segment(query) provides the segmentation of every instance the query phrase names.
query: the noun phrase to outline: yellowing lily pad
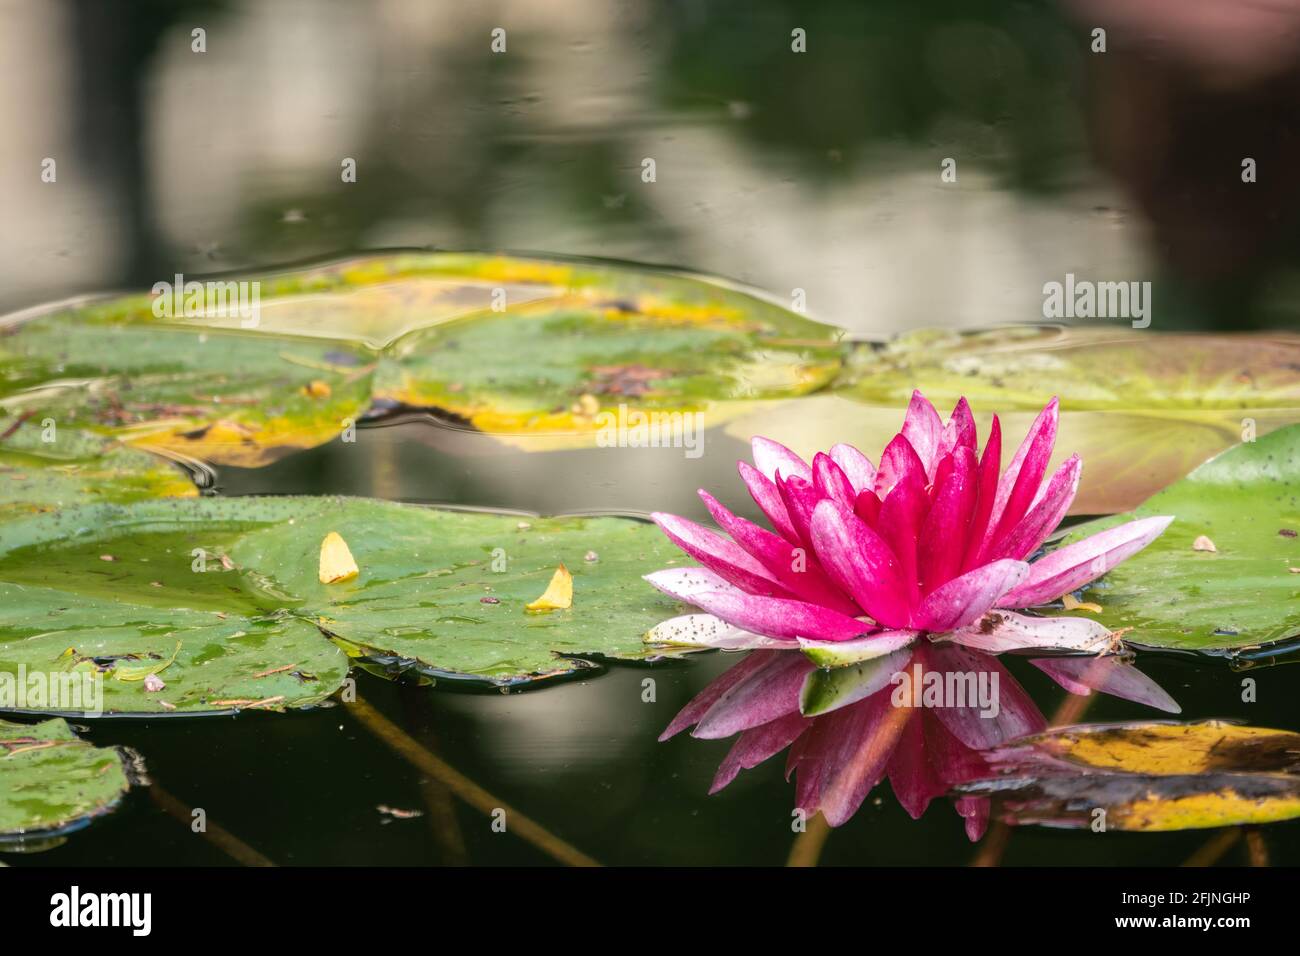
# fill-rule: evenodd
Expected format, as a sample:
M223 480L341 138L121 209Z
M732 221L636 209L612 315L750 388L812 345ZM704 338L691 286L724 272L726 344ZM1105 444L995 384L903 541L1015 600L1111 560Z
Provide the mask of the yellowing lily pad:
M995 776L961 785L959 793L992 797L997 815L1008 822L1126 831L1163 831L1273 822L1300 817L1300 734L1211 721L1193 723L1149 722L1085 725L1056 729L1016 741L986 754Z

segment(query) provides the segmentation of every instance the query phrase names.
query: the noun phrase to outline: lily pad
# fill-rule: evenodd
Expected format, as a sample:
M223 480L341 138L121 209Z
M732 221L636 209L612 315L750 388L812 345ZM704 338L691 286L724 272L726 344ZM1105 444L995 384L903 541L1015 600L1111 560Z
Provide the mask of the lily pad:
M238 498L144 503L71 509L0 525L0 673L90 671L102 674L105 713L205 713L252 708L277 710L319 703L339 688L347 674L347 654L396 672L411 668L429 675L498 685L519 684L591 669L597 659L652 660L687 652L646 647L641 637L649 627L681 609L645 586L640 576L680 559L676 549L650 523L624 518L536 518L450 511L358 499L308 498ZM331 531L345 539L360 569L354 578L323 585L319 573L320 544ZM571 606L529 611L562 562L572 570ZM156 693L141 679L152 670L167 686Z
M0 510L0 519L81 504L99 502L121 502L171 497L193 497L198 493L194 484L180 467L150 454L125 447L113 439L43 424L39 421L0 418Z
M1083 725L1056 729L1024 738L984 754L995 776L961 785L958 793L993 797L999 816L1007 822L1069 827L1095 827L1103 810L1106 830L1165 831L1272 822L1300 817L1300 735L1285 731L1243 726L1213 720L1194 723L1152 722Z
M1130 643L1160 648L1237 653L1300 635L1300 570L1300 505L1300 426L1292 426L1238 446L1209 461L1132 512L1088 524L1063 539L1062 545L1134 517L1169 514L1176 518L1160 538L1082 592L1082 600L1102 606L1101 614L1087 613L1111 629L1133 628L1125 637ZM1202 535L1211 540L1214 552L1194 546Z
M0 721L0 845L8 841L56 836L86 826L95 818L112 811L132 785L126 767L139 759L116 747L99 748L77 737L64 720L54 719L31 725Z
M646 587L642 575L681 560L680 553L651 523L616 517L521 518L517 516L452 511L355 499L303 511L290 532L274 527L242 536L230 553L237 565L261 569L281 592L292 595L323 629L356 656L400 670L408 667L436 677L512 686L589 670L598 659L649 660L687 653L646 646L641 637L651 626L679 612L681 606ZM320 542L333 530L347 541L359 567L357 578L338 584L321 584L317 567ZM546 589L560 563L572 571L572 606L547 610L526 610Z
M40 315L0 330L0 414L55 421L60 429L81 430L112 436L135 446L216 463L253 467L334 438L369 407L374 355L346 343L196 327L193 321L156 319L138 297Z
M619 425L635 427L637 414L702 412L706 426L715 424L767 401L804 394L826 386L841 368L840 330L803 318L754 295L714 282L670 272L460 255L447 261L468 278L491 277L491 281L524 283L540 277L553 285L553 294L512 303L507 292L498 310L489 309L410 334L394 343L377 379L376 394L380 401L436 410L496 435L580 436L579 444L590 444L598 431Z
M945 412L963 395L969 398L982 434L986 434L992 414L999 414L1006 442L1017 443L1043 404L1054 394L1061 398L1060 428L1052 468L1077 451L1085 466L1071 514L1107 514L1132 508L1211 457L1240 442L1249 428L1258 436L1300 421L1300 336L1277 333L1266 335L1168 335L1124 329L1016 327L973 333L922 330L852 351L844 373L826 391L729 422L727 432L742 440L762 433L807 456L846 440L875 455L897 432L912 389L919 388Z
M347 657L322 637L315 625L292 614L294 603L254 570L235 567L228 555L242 531L291 518L302 509L272 501L214 501L204 499L74 508L0 524L0 676L38 675L38 681L51 688L62 674L96 680L98 688L60 699L26 699L6 703L11 710L85 715L190 714L227 713L244 709L281 710L315 705L339 690L348 673ZM165 686L154 690L144 678L151 673Z

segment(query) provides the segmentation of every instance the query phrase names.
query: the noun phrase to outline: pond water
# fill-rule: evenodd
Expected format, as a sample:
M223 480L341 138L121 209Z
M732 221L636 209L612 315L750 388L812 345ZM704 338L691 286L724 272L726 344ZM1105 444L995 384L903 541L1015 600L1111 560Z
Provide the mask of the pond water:
M1069 275L1151 282L1156 329L1231 329L1300 326L1296 190L1277 174L1240 193L1243 152L1269 171L1289 168L1298 138L1271 134L1293 125L1294 53L1270 41L1234 56L1250 34L1162 30L1106 3L828 2L810 10L792 0L698 2L436 4L394 0L373 6L262 0L125 12L118 4L17 4L2 15L0 70L7 73L0 117L27 144L57 142L65 189L0 193L0 307L5 311L88 290L147 287L161 276L243 270L391 246L526 250L677 265L752 284L783 302L802 289L811 314L866 338L912 329L1042 321L1043 284ZM419 766L392 749L349 707L207 719L102 720L86 726L91 742L132 746L144 754L155 791L134 790L118 812L19 863L27 865L219 864L265 858L278 864L543 864L556 857L457 796L468 780L566 844L604 864L782 864L795 843L782 759L746 772L719 797L705 795L728 741L654 740L682 704L736 658L713 653L657 667L616 665L582 679L511 694L398 684L358 671L359 696L440 762ZM212 478L215 494L340 494L549 514L670 512L703 517L694 489L705 486L740 514L757 517L733 471L746 446L715 429L698 460L667 448L528 453L442 422L411 420L360 429L356 444L330 443L259 469L221 468ZM983 851L1012 864L1180 864L1213 842L1217 831L1107 836L1027 827L975 847L943 800L913 823L883 785L819 853L823 863L966 864ZM1247 706L1227 662L1148 653L1140 663L1194 717L1248 718L1255 725L1294 728L1298 670L1289 664L1255 669L1259 702ZM1013 658L1008 666L1049 716L1067 696L1035 669ZM1263 830L1272 862L1300 861L1300 824ZM1151 710L1106 696L1092 703L1087 719L1152 718ZM1113 26L1105 59L1089 51L1089 30L1103 13ZM35 147L0 152L0 173L28 169ZM505 23L510 52L489 54L490 30ZM357 159L358 182L339 188L341 158ZM194 23L208 28L208 52L190 51ZM206 811L208 837L190 832L190 808ZM807 30L808 53L791 52L791 29ZM940 182L941 163L956 156L957 183ZM1221 855L1222 862L1245 862L1244 839ZM643 701L644 678L655 679L655 702Z

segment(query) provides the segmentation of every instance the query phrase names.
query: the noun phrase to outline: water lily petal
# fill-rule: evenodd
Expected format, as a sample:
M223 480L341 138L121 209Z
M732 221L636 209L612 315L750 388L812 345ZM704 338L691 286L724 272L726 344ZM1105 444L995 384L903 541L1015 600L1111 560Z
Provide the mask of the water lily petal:
M905 589L905 599L910 607L919 600L920 590L917 567L917 541L930 505L923 474L918 470L907 473L883 499L875 527L896 556L899 566L899 578Z
M1015 527L999 541L995 541L986 555L987 561L1005 557L1023 559L1034 553L1064 518L1077 492L1082 466L1078 455L1072 455L1057 471L1047 485L1041 498Z
M834 668L847 666L880 657L911 645L920 637L921 632L916 630L883 630L857 640L840 642L827 642L803 639L797 641L808 659L821 668Z
M925 743L925 714L918 710L909 717L888 763L886 772L892 789L900 804L913 819L919 819L933 799L946 793L948 786L939 776L932 763L930 752Z
M976 566L987 534L998 490L1001 455L1001 429L999 417L995 414L992 419L990 433L978 466L976 501L967 533L967 542L961 568L965 572Z
M831 669L815 668L806 673L800 695L800 711L807 717L820 716L853 704L888 687L897 673L907 666L914 654L910 647L904 647L891 653L855 664Z
M939 442L938 453L939 458L951 453L958 447L967 447L973 452L978 452L977 431L973 416L967 399L963 395L958 401L948 421L944 426Z
M747 592L771 596L786 596L790 594L761 563L733 541L688 519L669 514L657 512L650 516L670 540L698 562L716 573L725 580Z
M1111 638L1111 631L1096 620L1079 617L1031 617L1004 610L995 610L986 614L974 623L944 635L948 640L992 654L1028 648L1048 648L1099 652L1107 646Z
M876 528L882 503L873 490L862 490L856 497L853 508L854 513L871 527Z
M740 475L752 498L771 523L774 530L793 544L800 544L798 536L790 519L779 491L774 482L746 462L741 461L737 463Z
M990 521L990 530L986 535L983 554L987 554L991 544L1000 539L1021 520L1037 495L1054 447L1059 417L1059 400L1054 396L1036 418L1008 467L1000 479Z
M831 826L837 827L851 818L871 790L880 780L910 714L904 709L892 708L887 693L881 693L818 719L799 741L798 751L792 750L797 775L796 804L809 815L820 811Z
M860 612L854 603L830 581L812 553L802 546L793 545L782 537L734 514L705 491L700 490L699 494L714 519L735 542L763 565L774 578L796 597L855 616Z
M1178 713L1182 710L1175 700L1153 680L1128 661L1118 656L1099 657L1064 657L1035 659L1030 662L1047 674L1070 693L1086 695L1095 690L1171 713Z
M1003 594L1020 583L1028 572L1029 565L1021 561L1006 559L983 565L946 583L927 596L912 616L911 626L934 632L951 631L975 622L991 609Z
M770 480L775 481L778 475L782 477L798 477L808 481L812 481L812 470L806 462L787 447L773 440L757 436L751 440L752 455L756 468Z
M887 627L906 626L908 611L901 586L897 561L885 541L855 514L829 499L819 502L813 513L811 529L812 543L820 564L835 583L852 596L866 614Z
M1173 516L1157 516L1132 521L1096 534L1051 552L1031 565L1027 577L999 601L999 607L1030 607L1050 602L1083 586L1143 549L1162 533L1173 520Z
M865 490L874 489L876 469L870 459L854 446L843 443L832 446L829 455L843 471L851 483L855 492L859 494Z
M872 626L847 615L799 600L765 597L749 594L729 585L705 569L691 568L659 571L645 576L646 580L666 594L696 606L738 628L769 637L793 640L800 637L829 641L850 640L870 631ZM709 575L720 587L708 588Z
M943 430L942 420L932 404L919 390L914 390L909 405L901 432L916 452L924 466L928 480L933 480L939 457L940 442Z
M969 842L978 842L984 835L987 829L990 815L991 803L987 797L965 796L954 801L954 806L959 815L963 818L966 832Z
M733 626L710 614L696 613L677 616L661 622L649 630L643 637L644 643L686 647L713 648L723 650L790 649L791 642L755 634Z
M922 488L929 483L926 467L916 451L904 435L898 434L890 441L882 453L880 465L877 471L874 492L883 499L901 481L910 475L917 477Z
M792 713L757 727L744 731L737 740L720 765L709 791L710 795L716 793L732 782L741 770L752 769L789 746L809 728L811 720L797 713Z
M734 591L738 596L746 593L730 584L708 569L696 567L683 567L663 569L644 576L645 580L667 595L688 604L695 603L695 597L704 592Z
M814 667L800 655L778 654L773 655L763 666L725 691L701 718L691 734L702 739L721 739L799 711L799 696L806 674Z
M756 651L747 655L737 664L712 681L681 710L659 736L659 741L665 741L698 722L725 692L764 666L778 652Z
M920 531L917 542L917 572L923 595L958 576L966 544L966 536L978 494L976 457L972 449L962 446L946 457L938 470L935 495Z
M837 463L828 455L819 452L813 459L814 488L821 496L837 501L850 510L853 508L857 494L850 480Z
M968 682L973 679L978 687L982 681L993 692L996 678L996 714L988 714L978 706L945 706L930 710L962 744L975 750L984 750L1023 735L1040 731L1046 726L1045 718L1013 676L994 657L954 644L939 644L931 647L927 656L927 670L960 674Z
M822 498L810 482L797 477L790 478L777 478L776 484L799 543L806 547L811 547L810 526L813 509Z

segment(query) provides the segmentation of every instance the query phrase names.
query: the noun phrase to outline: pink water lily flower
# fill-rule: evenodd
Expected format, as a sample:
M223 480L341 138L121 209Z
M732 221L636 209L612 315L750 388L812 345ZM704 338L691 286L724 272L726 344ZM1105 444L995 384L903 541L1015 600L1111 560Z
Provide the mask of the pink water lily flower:
M1090 582L1149 544L1168 526L1171 516L1145 518L1112 528L1030 560L1065 517L1077 490L1082 462L1072 455L1044 482L1058 427L1058 401L1047 403L1005 471L1001 466L1001 426L996 415L981 453L969 404L962 397L946 424L919 391L913 394L901 432L885 448L877 466L854 447L841 443L807 463L778 442L753 439L754 465L739 463L741 478L771 524L770 530L734 514L703 490L699 494L725 536L684 518L660 513L652 516L669 538L703 566L661 570L646 577L659 590L703 611L665 620L646 636L652 642L756 652L712 683L676 717L661 740L695 724L695 736L713 738L742 733L713 786L723 787L739 772L791 746L790 770L798 774L798 806L824 812L832 826L846 821L885 774L913 816L979 759L978 751L1043 727L1042 715L991 654L1050 652L1032 662L1072 693L1104 692L1177 713L1177 703L1130 663L1115 635L1094 619L1016 613L1052 602ZM939 674L997 674L1002 706L984 709L953 701L918 715L916 706L899 707L888 687L898 674L916 667ZM978 804L959 804L973 839L983 827Z

